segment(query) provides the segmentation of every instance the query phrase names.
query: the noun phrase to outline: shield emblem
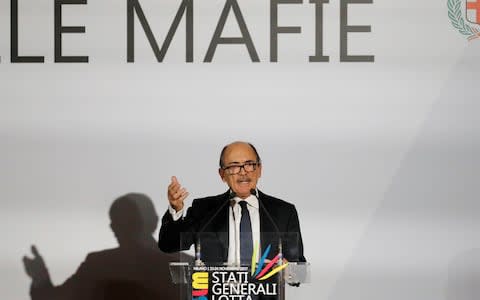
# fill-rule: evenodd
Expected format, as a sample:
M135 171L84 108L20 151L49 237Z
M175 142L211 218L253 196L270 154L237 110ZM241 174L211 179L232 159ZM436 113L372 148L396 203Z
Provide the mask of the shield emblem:
M480 24L480 0L466 0L466 17L467 21L472 23L479 24Z

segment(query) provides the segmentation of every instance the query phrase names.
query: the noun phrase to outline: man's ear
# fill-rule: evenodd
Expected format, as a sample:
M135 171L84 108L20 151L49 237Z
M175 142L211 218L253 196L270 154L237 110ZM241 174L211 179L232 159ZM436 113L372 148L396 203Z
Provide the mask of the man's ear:
M262 173L262 166L260 163L258 166L258 178L260 178Z
M218 171L219 175L221 178L224 183L225 181L225 177L224 179L225 175L225 171L221 168L219 168Z

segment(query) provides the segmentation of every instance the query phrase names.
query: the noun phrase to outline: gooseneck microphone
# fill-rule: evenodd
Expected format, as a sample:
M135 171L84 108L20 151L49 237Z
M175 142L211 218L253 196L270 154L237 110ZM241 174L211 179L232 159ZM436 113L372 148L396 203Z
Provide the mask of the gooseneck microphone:
M236 201L233 199L235 196L231 198L230 199L230 206L232 213L234 223L236 222L236 218L234 208L236 204Z
M252 195L256 196L261 207L264 211L267 217L272 224L278 236L278 243L279 241L278 248L278 252L279 256L278 263L282 264L283 259L283 255L282 240L281 233L277 225L273 219L269 212L265 207L258 195L256 189L251 189L250 192Z
M237 195L232 191L231 190L229 195L228 200L221 204L219 207L212 216L208 219L197 233L196 243L195 250L195 263L196 265L200 265L202 264L201 257L201 243L200 236L204 231L206 228L219 213L227 204L231 204L232 199Z
M235 243L234 260L234 264L237 265L239 264L237 262L238 258L237 247L237 242L239 231L238 233L237 229L235 224L234 231L235 238L234 236ZM236 204L236 202L233 198L231 199L230 200L230 207L233 218L233 223L236 224L236 219L234 208Z

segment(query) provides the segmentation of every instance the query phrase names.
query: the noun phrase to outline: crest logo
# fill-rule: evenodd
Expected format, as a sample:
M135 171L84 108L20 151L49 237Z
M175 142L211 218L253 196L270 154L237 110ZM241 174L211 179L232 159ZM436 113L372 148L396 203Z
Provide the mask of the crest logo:
M448 12L448 16L452 24L462 35L466 36L469 41L480 38L480 0L447 0Z
M480 0L467 0L466 5L467 17L467 21L472 22L470 23L480 24Z

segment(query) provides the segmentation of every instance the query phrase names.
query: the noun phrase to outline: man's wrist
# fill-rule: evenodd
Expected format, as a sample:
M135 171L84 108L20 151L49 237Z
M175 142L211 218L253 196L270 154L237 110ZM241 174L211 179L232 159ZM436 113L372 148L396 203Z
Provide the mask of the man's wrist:
M183 205L181 209L177 211L172 205L169 205L168 210L172 217L174 221L176 221L180 219L183 215Z
M177 212L182 211L184 206L183 202L181 205L171 205L172 208Z

